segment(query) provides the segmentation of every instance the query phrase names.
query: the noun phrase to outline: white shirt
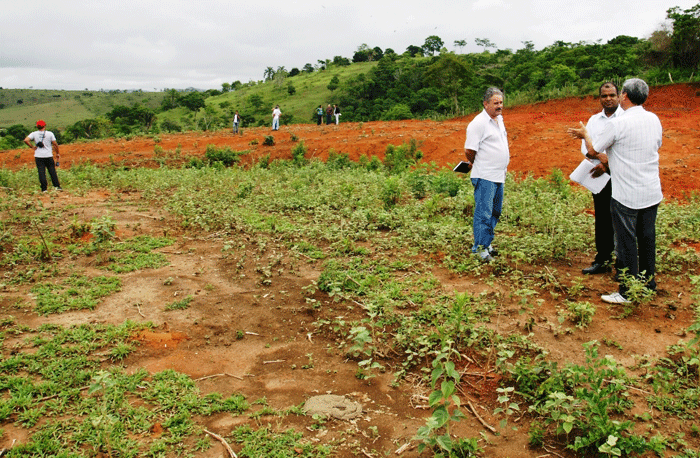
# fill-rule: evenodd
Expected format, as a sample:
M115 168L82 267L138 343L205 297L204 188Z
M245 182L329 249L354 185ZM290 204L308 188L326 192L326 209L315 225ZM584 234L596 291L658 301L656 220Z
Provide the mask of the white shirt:
M612 197L626 207L637 210L650 207L659 203L663 197L660 183L658 150L662 143L662 126L657 116L640 106L632 106L621 115L608 122L598 139L593 141L595 151L607 151L611 171L612 189Z
M465 149L476 151L476 155L471 173L471 178L480 178L497 183L505 183L507 168L509 162L509 151L507 135L502 116L498 115L496 119L491 118L485 109L469 123L466 133Z
M52 150L52 142L56 141L54 134L50 131L43 130L45 131L35 131L29 134L28 138L33 141L35 145L39 142L43 142L44 146L43 148L36 148L34 153L34 157L39 158L48 158L53 157Z
M274 119L279 118L279 117L281 114L281 110L277 108L276 107L273 111L273 117Z
M624 111L619 105L615 111L611 116L607 116L604 110L591 116L586 124L586 128L593 142L597 139L604 129L608 121L613 119L616 117L621 115ZM585 140L582 140L581 152L584 156L588 153ZM590 159L595 165L601 162L596 159ZM607 153L605 151L600 151Z

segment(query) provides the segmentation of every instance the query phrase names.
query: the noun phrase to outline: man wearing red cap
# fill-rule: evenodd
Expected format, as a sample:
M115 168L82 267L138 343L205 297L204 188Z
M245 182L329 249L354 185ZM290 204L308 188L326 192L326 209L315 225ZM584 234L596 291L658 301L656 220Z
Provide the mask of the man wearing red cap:
M47 192L48 185L46 175L46 170L48 170L53 185L56 190L62 191L56 171L56 166L58 166L60 158L59 147L54 134L50 131L46 131L46 122L40 119L36 124L38 130L31 133L24 139L24 143L34 150L34 156L38 171L41 188L42 192ZM54 162L53 153L54 149L56 153L56 162Z

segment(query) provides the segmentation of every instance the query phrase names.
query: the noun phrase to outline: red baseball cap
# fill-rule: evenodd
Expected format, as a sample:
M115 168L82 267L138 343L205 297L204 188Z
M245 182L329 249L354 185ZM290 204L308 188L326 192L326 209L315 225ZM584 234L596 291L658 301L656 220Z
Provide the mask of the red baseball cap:
M42 120L38 120L36 123L36 126L41 128L46 126L46 122Z

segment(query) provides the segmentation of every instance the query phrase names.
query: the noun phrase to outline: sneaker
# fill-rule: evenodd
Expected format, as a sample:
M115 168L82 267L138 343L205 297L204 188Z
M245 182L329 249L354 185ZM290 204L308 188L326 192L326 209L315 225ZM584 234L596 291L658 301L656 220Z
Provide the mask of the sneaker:
M623 296L618 292L617 292L606 295L602 295L601 297L602 301L603 301L610 304L628 304L631 302Z
M60 187L54 189L58 192L62 192L64 190Z
M483 250L480 252L475 253L483 263L489 263L493 261L494 261L494 259L490 254L488 250Z
M488 249L487 247L488 253L491 257L495 257L499 256L499 253L497 249L490 245L489 245Z

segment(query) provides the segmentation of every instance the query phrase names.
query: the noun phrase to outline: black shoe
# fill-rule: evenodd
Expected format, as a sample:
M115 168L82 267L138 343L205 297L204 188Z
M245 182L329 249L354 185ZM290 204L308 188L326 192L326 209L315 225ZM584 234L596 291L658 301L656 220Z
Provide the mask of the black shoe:
M582 273L588 275L596 274L605 273L611 272L611 266L606 263L600 263L594 262L591 266L586 268L582 270Z

